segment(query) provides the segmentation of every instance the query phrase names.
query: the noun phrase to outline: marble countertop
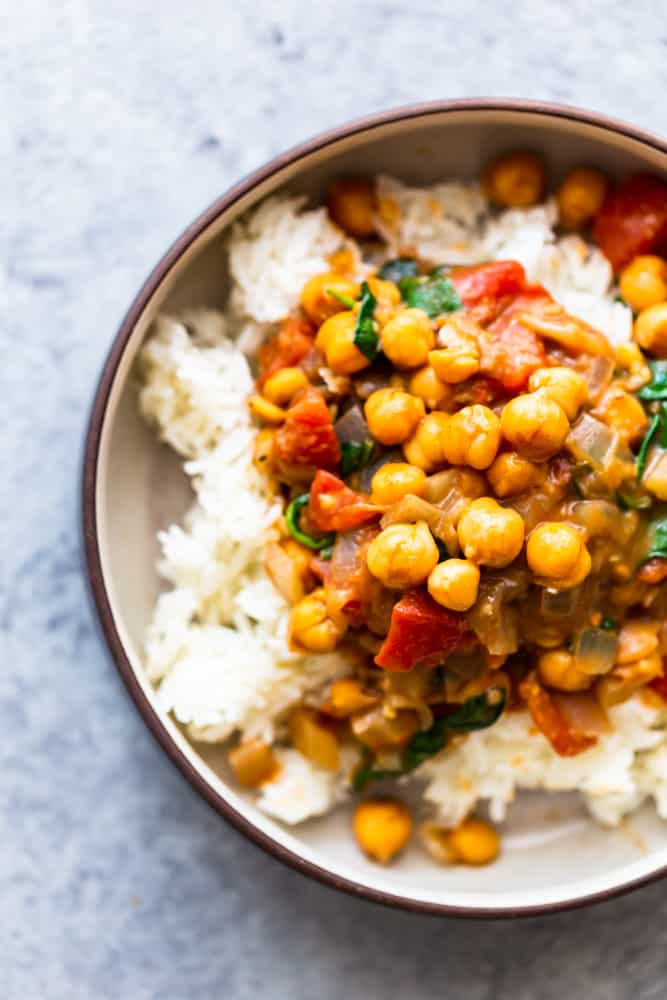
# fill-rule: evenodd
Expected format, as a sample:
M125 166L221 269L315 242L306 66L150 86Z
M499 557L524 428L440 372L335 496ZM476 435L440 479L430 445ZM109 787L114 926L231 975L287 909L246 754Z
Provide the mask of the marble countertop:
M95 379L115 328L139 284L166 246L199 211L241 174L295 142L343 120L397 104L446 96L516 95L590 106L667 134L667 28L658 2L505 0L483 3L375 0L324 3L143 0L23 0L3 13L0 37L0 91L5 99L0 141L3 344L0 386L3 474L0 486L1 799L0 994L4 1000L309 999L411 997L617 1000L665 996L667 900L664 883L591 910L521 922L484 924L410 916L348 898L298 877L245 842L208 809L159 751L122 689L95 629L82 576L78 540L78 477L82 434Z

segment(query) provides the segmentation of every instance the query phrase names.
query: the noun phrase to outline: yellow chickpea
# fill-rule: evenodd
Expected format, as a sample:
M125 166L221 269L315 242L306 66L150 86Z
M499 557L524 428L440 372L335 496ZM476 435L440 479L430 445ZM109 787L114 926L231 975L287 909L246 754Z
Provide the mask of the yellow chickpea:
M584 545L583 537L573 526L565 522L544 522L536 527L529 536L526 547L526 556L529 567L535 576L551 580L569 576L577 563Z
M393 388L383 388L372 393L365 402L364 410L370 433L381 443L388 446L400 444L408 439L425 413L425 408L422 400L402 390Z
M269 745L265 743L260 739L256 738L242 743L228 752L227 758L234 772L236 780L242 787L257 788L276 775L279 770L280 766Z
M474 331L474 324L469 322L465 324L459 320L453 318L444 322L439 331L438 338L439 347L429 353L429 363L443 382L451 384L457 384L477 374L480 368L480 350L478 341Z
M355 836L362 850L375 861L381 864L387 864L406 847L412 833L412 820L408 809L399 801L388 799L363 802L356 809L353 822Z
M422 521L412 525L404 524L394 524L384 529L370 544L367 551L367 564L369 571L389 589L402 589L416 586L426 580L438 561L439 555L437 546L426 523Z
M367 277L367 283L372 293L377 300L378 305L391 306L395 306L400 304L402 300L400 291L397 286L393 282L373 276Z
M517 208L526 208L537 203L542 195L544 184L544 166L540 157L530 152L518 151L498 157L485 171L484 186L489 199L502 207Z
M602 172L593 168L585 167L577 167L568 173L559 188L556 196L558 205L560 222L565 227L571 229L581 229L591 222L600 210L608 188L608 181Z
M589 688L594 680L593 676L587 674L577 668L574 662L574 657L565 648L558 648L540 654L537 664L540 677L545 685L560 691L572 692L585 690Z
M452 558L438 564L432 571L428 579L428 590L431 596L442 606L451 610L463 612L469 610L477 599L480 577L479 567L465 560Z
M349 307L331 292L353 301L357 299L359 292L359 285L350 279L335 273L327 273L316 275L307 281L301 292L301 305L308 318L318 326L322 324L333 315Z
M639 442L644 435L648 427L648 418L642 405L638 399L620 387L612 384L605 392L596 409L596 416L598 413L602 420L618 432L621 439L631 444Z
M662 658L658 652L653 652L647 656L630 663L615 665L611 672L598 680L596 687L596 693L598 700L605 708L626 701L638 690L652 680L663 675L663 663Z
M478 470L487 469L496 457L501 437L500 420L492 410L482 404L474 404L463 408L450 417L447 432L443 438L443 451L446 461L453 465L467 465Z
M378 703L378 696L365 690L359 680L352 678L344 678L333 683L326 704L322 706L321 711L336 718L343 719L348 718L352 715L370 709Z
M369 237L374 234L375 226L376 196L374 187L371 181L365 178L350 177L334 182L329 190L328 203L329 216L346 232L355 237L362 238Z
M382 349L387 358L398 368L416 368L425 364L429 354L435 343L435 335L428 317L421 309L411 308L398 313L384 326L381 337Z
M321 588L314 591L293 607L290 618L290 639L296 645L313 652L331 652L337 645L345 632L328 617L325 590Z
M381 506L386 506L396 503L408 494L422 496L426 486L426 473L421 469L407 463L387 463L379 468L373 477L371 485L371 500Z
M309 383L308 379L303 370L297 367L286 367L279 370L269 377L263 387L263 395L271 402L279 406L283 406L289 403L298 392L306 388Z
M313 709L302 707L296 709L291 715L288 722L288 729L291 742L296 750L318 767L326 770L338 771L340 764L339 744L334 732L325 724Z
M638 312L667 300L667 261L655 255L641 255L634 258L621 272L619 280L619 293L633 311Z
M569 421L573 421L588 398L588 387L582 376L571 368L555 366L550 368L541 368L534 372L529 378L529 388L532 392L543 388L550 398L561 406Z
M523 545L525 532L523 520L517 512L510 508L503 508L493 498L483 497L471 502L464 511L458 523L457 530L458 540L466 558L475 563L500 569L512 562L518 555Z
M436 411L423 417L412 436L403 446L404 454L408 462L421 468L427 473L433 472L437 468L445 463L443 444L448 428L449 417L444 413Z
M537 483L540 476L539 467L512 450L497 456L487 472L487 478L496 496L502 498L515 496L529 489Z
M563 408L551 398L547 390L540 389L536 391L515 397L504 406L501 416L501 427L504 437L522 456L535 461L543 461L551 457L561 449L569 431L569 422Z
M271 402L263 396L253 395L248 400L248 408L253 416L264 423L272 425L279 425L285 420L285 411L280 407Z
M500 849L500 840L496 830L488 823L470 816L456 828L450 831L447 838L447 847L451 862L474 866L481 866L493 862L498 856Z
M437 408L447 401L451 393L450 388L438 378L437 374L431 366L426 365L413 374L408 385L409 391L414 395L422 399L427 409L431 410Z
M667 358L667 300L640 311L634 323L634 338L642 349L659 358Z
M590 573L592 566L592 560L588 548L584 545L571 572L566 576L549 580L548 584L551 588L560 590L571 589L579 585Z
M326 357L328 367L338 374L352 374L359 371L368 366L372 362L355 346L354 339L357 317L350 309L337 313L325 321L319 329L316 339L316 346L323 351Z

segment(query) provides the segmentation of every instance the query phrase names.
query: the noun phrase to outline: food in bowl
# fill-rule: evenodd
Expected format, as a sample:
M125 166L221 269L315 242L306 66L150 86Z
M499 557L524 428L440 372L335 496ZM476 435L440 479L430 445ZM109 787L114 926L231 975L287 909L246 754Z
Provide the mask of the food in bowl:
M667 266L660 253L667 239L667 184L642 174L614 184L595 168L577 168L546 198L542 160L525 152L500 157L478 182L449 181L417 189L389 177L342 179L331 187L327 208L308 208L302 198L272 197L234 225L226 247L232 288L224 311L197 310L158 319L141 354L141 411L182 457L198 498L182 524L161 533L160 573L170 586L159 598L146 640L146 668L163 710L172 713L193 741L230 742L228 757L237 780L267 813L287 823L299 823L357 795L353 832L366 855L383 864L399 855L417 825L420 841L436 861L484 865L499 854L498 825L519 789L579 790L595 819L612 826L650 797L667 819L667 683L665 679L667 580ZM485 804L489 819L474 815Z

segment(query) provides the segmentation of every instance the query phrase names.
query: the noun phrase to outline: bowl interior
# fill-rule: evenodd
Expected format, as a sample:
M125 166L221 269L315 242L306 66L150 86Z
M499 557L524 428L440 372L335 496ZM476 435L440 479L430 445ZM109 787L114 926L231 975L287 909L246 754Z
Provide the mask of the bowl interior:
M159 281L139 301L107 372L98 403L100 417L95 486L87 500L94 507L101 574L95 592L114 652L134 694L162 740L209 796L223 801L238 814L237 821L258 836L338 879L356 883L358 889L384 894L397 901L476 910L532 909L577 901L627 885L667 865L667 847L663 826L648 807L614 831L602 830L589 820L577 796L522 794L504 829L504 852L498 863L484 870L436 868L416 847L388 871L362 859L349 833L350 812L343 808L332 816L289 829L259 813L250 800L229 784L221 749L190 745L169 718L157 715L152 689L143 677L141 665L142 636L160 586L155 570L156 531L182 516L192 497L176 456L158 442L138 416L133 368L137 352L156 311L202 305L223 306L226 292L223 231L240 212L264 196L286 186L318 202L329 179L344 173L390 173L412 182L424 183L452 176L474 176L491 156L502 150L524 146L543 152L553 179L575 163L591 162L612 173L648 168L664 173L667 163L665 152L619 131L578 119L535 111L466 108L429 113L383 123L343 137L288 162L238 196L174 253Z

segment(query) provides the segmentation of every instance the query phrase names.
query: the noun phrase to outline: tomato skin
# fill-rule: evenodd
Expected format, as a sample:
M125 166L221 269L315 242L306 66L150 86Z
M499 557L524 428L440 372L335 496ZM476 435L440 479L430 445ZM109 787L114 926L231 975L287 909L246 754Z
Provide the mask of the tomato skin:
M339 478L327 471L319 469L311 486L309 503L307 510L307 522L317 532L346 532L378 519L381 514L380 509L363 495L352 490Z
M565 757L574 756L592 747L597 741L595 737L576 732L569 725L557 705L546 690L541 686L533 671L520 683L519 692L524 700L534 723L548 740L557 754Z
M481 355L481 371L498 383L506 390L512 392L525 388L531 374L546 363L546 353L541 339L536 333L521 322L521 315L530 312L539 313L554 300L541 286L531 286L516 297L505 307L491 324L480 339Z
M628 178L618 187L607 195L593 227L593 237L611 263L614 271L618 271L637 255L651 252L667 242L667 184L659 177L649 174L637 174Z
M465 616L459 613L448 611L432 599L425 590L415 589L405 593L393 607L390 628L382 647L375 658L375 664L389 671L406 672L411 670L417 665L432 667L439 666L454 649L466 643L470 635Z
M282 323L278 332L258 349L258 355L259 377L257 381L259 388L263 385L269 377L282 368L296 366L303 360L313 347L314 343L315 330L313 326L306 318L298 316L288 316Z
M520 263L510 260L500 260L477 266L457 268L450 272L449 276L466 308L474 306L486 299L498 299L504 296L518 294L526 286L526 277L524 269Z
M275 455L278 462L288 467L292 466L327 469L336 468L340 460L340 449L327 405L321 392L311 387L298 395L288 409L284 423L278 429L275 436Z
M667 703L667 674L663 672L663 676L653 679L648 686L653 690ZM664 669L664 661L663 662L663 671Z

